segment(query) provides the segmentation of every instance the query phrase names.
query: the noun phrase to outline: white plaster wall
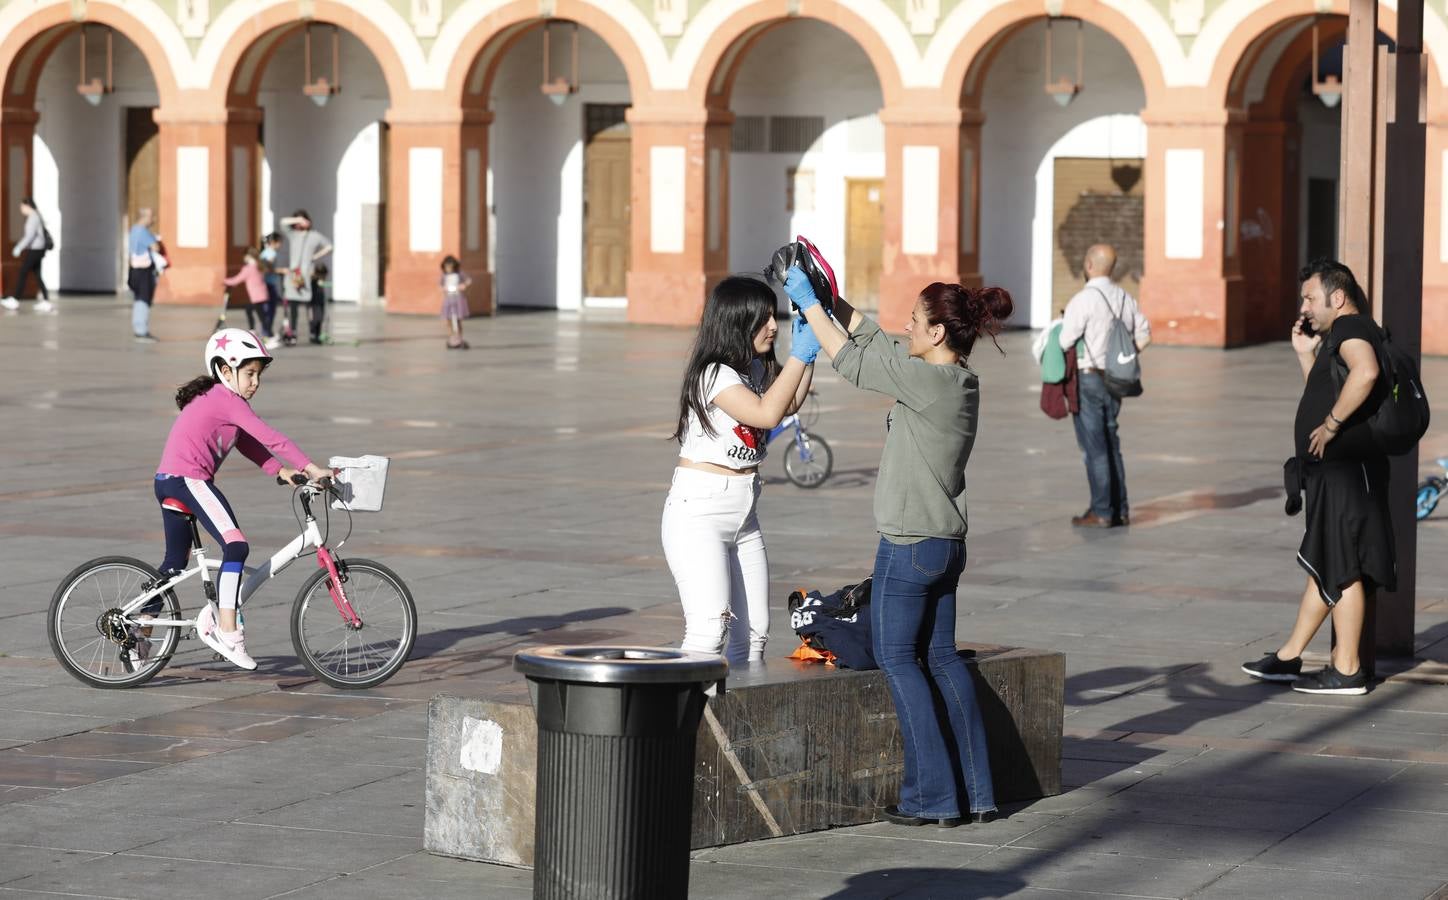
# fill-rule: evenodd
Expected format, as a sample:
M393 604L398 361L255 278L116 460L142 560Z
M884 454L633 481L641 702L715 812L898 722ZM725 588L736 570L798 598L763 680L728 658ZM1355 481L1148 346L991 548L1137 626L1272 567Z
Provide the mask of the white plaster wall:
M1064 110L1043 90L1045 22L1029 24L1004 46L986 76L982 105L986 120L982 129L980 251L982 277L986 283L1006 287L1017 301L1011 324L1044 327L1050 319L1053 193L1055 157L1135 158L1145 155L1145 133L1137 116L1145 104L1142 82L1126 50L1105 32L1089 24L1085 25L1084 89ZM1075 26L1057 26L1053 34L1054 75L1075 75Z
M265 226L301 207L311 214L316 228L332 239L335 249L330 260L333 298L340 301L373 300L378 294L377 264L381 237L376 228L364 229L363 208L381 203L381 122L390 104L383 72L365 46L346 31L341 35L340 74L341 91L320 108L300 90L305 80L302 34L288 38L272 58L264 74L257 99L263 110L264 173L262 183ZM330 74L330 34L321 28L313 34L314 77Z
M884 102L876 75L864 51L844 32L814 19L790 22L766 34L744 59L735 84L731 107L737 116L824 116L826 132L806 153L730 153L730 187L729 268L734 271L761 271L775 249L798 234L804 234L825 254L840 279L846 271L846 179L883 179L885 174L884 132L877 115ZM786 210L787 171L792 168L813 171L813 208L802 208L799 197L793 214Z
M579 91L557 107L542 92L542 31L535 28L508 50L494 81L489 103L496 115L490 133L488 182L491 187L490 230L499 305L579 310L583 304L583 173L584 103L630 103L630 93L625 69L607 45L591 31L579 27ZM569 73L570 29L556 28L550 41L553 75Z
M48 60L39 82L36 103L40 116L34 140L34 170L32 188L36 202L57 246L42 262L42 275L49 289L110 293L124 286L125 180L125 107L156 107L159 101L153 78L142 54L118 33L113 42L115 91L94 108L75 91L79 78L79 35L63 40ZM94 29L88 39L88 75L104 75L104 41ZM168 237L165 222L161 222L162 237ZM162 179L167 175L163 160Z
M1324 178L1338 182L1340 165L1341 107L1329 109L1313 96L1307 95L1298 101L1298 119L1301 126L1301 157L1299 189L1298 232L1298 261L1304 265L1307 261L1308 211L1308 179Z

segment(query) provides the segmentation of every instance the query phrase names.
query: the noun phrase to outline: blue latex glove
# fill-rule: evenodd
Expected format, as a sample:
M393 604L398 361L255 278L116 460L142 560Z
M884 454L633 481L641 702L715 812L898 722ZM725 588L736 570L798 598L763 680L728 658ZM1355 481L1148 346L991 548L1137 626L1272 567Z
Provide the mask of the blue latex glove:
M812 306L818 305L819 300L808 277L798 265L794 265L788 270L784 286L784 290L786 294L800 312Z
M790 355L808 365L814 363L821 349L821 345L808 322L804 319L803 315L797 315L794 319L792 326Z

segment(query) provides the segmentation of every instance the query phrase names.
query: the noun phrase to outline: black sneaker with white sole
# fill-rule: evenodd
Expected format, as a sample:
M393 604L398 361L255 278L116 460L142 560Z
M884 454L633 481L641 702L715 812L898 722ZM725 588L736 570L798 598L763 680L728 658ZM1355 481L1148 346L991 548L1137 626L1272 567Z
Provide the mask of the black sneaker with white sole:
M1266 655L1261 659L1242 664L1241 670L1252 677L1262 680L1278 682L1293 682L1300 676L1302 664L1300 657L1284 661L1273 652Z
M1316 694L1361 695L1368 693L1369 679L1365 669L1360 666L1357 672L1351 675L1344 675L1329 664L1323 670L1299 677L1294 683L1292 689L1298 692Z

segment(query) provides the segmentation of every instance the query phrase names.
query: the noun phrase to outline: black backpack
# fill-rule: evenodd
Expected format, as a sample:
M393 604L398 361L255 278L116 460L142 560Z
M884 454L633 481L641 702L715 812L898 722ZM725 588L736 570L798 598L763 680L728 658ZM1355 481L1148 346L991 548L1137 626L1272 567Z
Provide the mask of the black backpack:
M1381 343L1377 349L1380 375L1388 387L1388 394L1367 421L1375 445L1386 454L1392 456L1402 455L1412 450L1427 431L1430 420L1430 406L1419 375L1418 365L1411 355L1394 344L1389 333L1379 328ZM1332 369L1339 392L1345 380L1345 364L1339 355Z

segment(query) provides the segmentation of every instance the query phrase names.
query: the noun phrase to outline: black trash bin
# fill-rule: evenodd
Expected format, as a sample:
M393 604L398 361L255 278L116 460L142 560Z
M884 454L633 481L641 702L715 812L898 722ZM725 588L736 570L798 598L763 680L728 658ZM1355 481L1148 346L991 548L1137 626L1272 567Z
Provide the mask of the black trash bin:
M696 734L706 700L705 689L722 682L729 667L721 656L669 649L642 647L552 647L518 652L513 667L528 678L538 725L534 900L680 898L687 897Z

